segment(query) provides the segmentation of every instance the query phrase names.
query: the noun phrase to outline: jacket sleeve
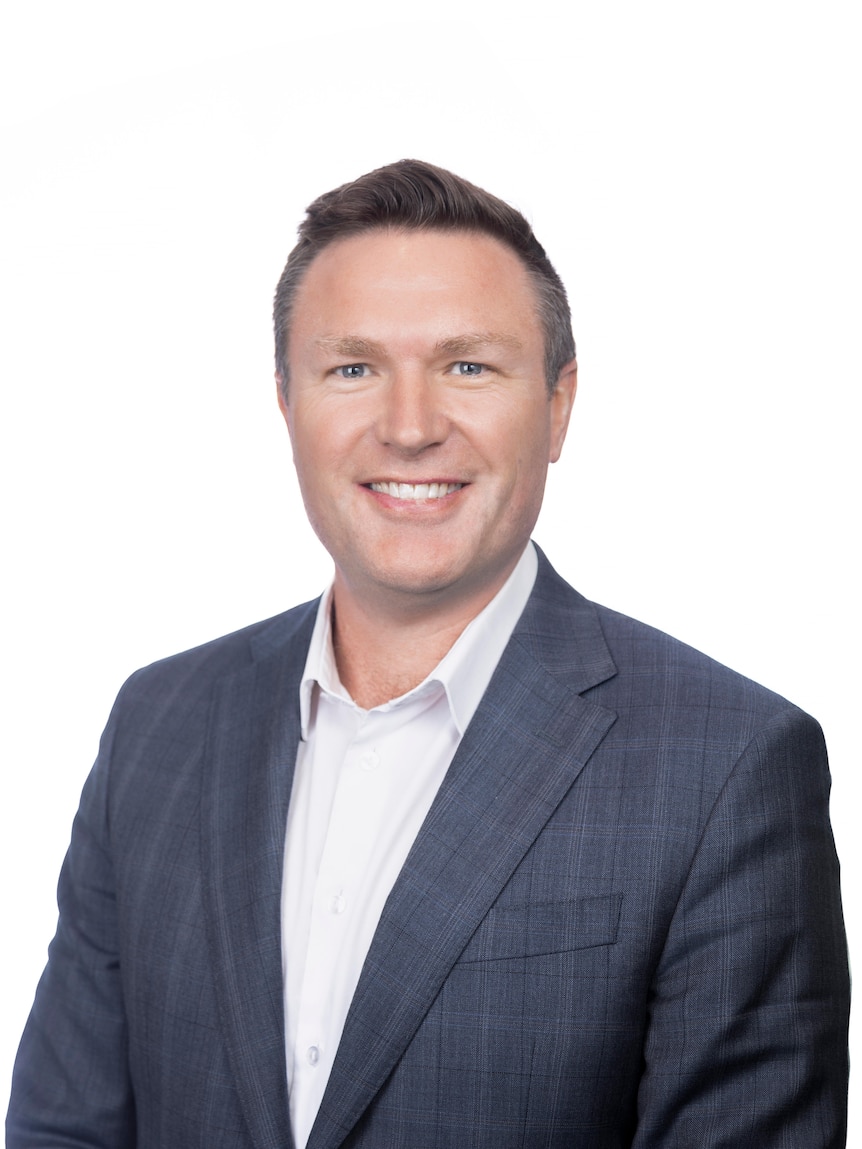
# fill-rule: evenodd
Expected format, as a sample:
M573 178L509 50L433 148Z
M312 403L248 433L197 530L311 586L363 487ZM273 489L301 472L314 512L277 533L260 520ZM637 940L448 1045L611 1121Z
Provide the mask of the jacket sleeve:
M132 1149L135 1143L134 1107L128 1065L128 1045L120 963L117 908L109 838L107 793L113 717L103 737L100 754L84 788L58 887L59 923L17 1055L7 1122L7 1149Z
M713 806L676 910L653 984L634 1149L837 1149L845 1144L846 1125L849 980L836 859L828 815L829 776L822 736L818 724L798 710L788 709L750 742Z

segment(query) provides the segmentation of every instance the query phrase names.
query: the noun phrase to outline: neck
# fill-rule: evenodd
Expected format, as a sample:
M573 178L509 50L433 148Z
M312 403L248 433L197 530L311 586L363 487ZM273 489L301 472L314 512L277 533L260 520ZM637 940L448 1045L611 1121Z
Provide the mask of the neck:
M411 690L425 679L448 652L471 621L481 612L503 585L510 572L507 571L499 581L478 593L452 603L421 606L414 594L407 608L393 595L387 595L384 608L354 595L337 573L333 592L332 629L334 654L341 682L357 704L365 709L380 705Z

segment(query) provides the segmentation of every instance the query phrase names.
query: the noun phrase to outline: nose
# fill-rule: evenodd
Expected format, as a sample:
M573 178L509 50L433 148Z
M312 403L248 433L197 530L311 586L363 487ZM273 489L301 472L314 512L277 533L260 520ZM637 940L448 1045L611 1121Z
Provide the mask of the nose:
M382 403L377 428L379 442L408 454L416 454L443 441L448 433L449 421L442 408L442 395L432 379L427 378L425 371L404 369L393 374L382 394Z

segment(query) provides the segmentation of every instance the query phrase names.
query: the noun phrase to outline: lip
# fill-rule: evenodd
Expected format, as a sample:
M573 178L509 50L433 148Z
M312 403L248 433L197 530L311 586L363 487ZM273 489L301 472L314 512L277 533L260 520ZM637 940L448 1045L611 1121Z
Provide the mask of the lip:
M413 480L408 482L398 479L387 477L360 484L380 507L401 512L409 511L427 514L441 511L451 506L470 484L458 480L433 478L426 480ZM440 488L450 488L444 493L440 493ZM392 493L392 487L398 488L396 493ZM412 492L419 493L405 493L405 488ZM436 487L437 494L432 493Z

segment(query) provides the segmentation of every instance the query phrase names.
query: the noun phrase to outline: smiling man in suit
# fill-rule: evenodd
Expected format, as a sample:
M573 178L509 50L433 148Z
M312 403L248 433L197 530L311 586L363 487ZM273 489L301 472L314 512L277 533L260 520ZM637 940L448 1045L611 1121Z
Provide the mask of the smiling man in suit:
M782 699L657 631L586 601L560 579L530 541L549 465L560 455L575 393L574 347L564 289L524 218L496 198L431 165L404 160L322 196L310 209L277 290L275 310L279 398L309 519L335 562L334 582L321 600L138 672L119 695L84 793L59 887L60 922L19 1053L8 1123L10 1149L56 1146L273 1149L527 1147L836 1147L844 1143L848 979L823 743L816 723Z

